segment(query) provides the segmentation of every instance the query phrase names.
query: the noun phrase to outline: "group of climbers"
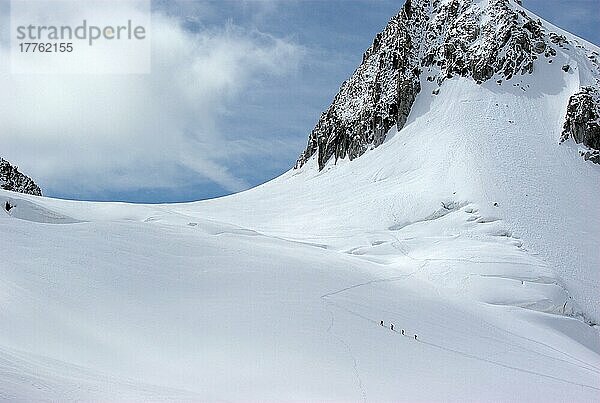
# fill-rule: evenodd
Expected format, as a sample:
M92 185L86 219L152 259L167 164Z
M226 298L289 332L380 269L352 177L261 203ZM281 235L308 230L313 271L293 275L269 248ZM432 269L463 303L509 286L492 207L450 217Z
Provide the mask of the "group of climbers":
M395 331L393 323L390 323L390 330ZM381 326L385 327L384 321L382 320L381 319L380 324ZM404 335L405 335L405 330L403 329L401 329L401 334ZM415 334L414 337L415 340L418 340L417 334Z

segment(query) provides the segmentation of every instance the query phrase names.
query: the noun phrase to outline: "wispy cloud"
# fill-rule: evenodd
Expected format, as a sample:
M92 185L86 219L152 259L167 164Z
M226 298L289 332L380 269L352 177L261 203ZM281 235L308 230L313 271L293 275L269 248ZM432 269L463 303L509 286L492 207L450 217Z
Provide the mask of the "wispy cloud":
M182 174L184 170L192 170L207 181L213 181L229 191L237 191L249 187L248 183L229 168L232 163L262 151L255 147L238 147L237 143L243 133L222 132L219 122L230 112L229 107L257 77L286 75L298 70L305 49L286 38L280 38L252 29L239 27L232 22L196 32L184 29L181 18L157 10L153 16L152 37L152 75L10 75L6 45L1 48L0 85L5 95L0 98L0 149L2 154L15 160L44 185L55 188L70 187L94 191L179 186L189 175ZM119 59L98 62L119 63Z

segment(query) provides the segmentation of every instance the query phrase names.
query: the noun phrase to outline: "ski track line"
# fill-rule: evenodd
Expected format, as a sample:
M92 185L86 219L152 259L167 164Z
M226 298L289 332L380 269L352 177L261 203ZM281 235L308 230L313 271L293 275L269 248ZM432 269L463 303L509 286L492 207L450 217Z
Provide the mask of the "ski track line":
M356 288L366 285L382 282L390 282L408 278L413 275L416 271L411 273L393 277L373 280L343 288L339 290L324 294L320 297L323 303L325 309L329 312L331 319L327 331L345 347L353 361L353 365L355 376L357 380L359 390L360 390L363 402L367 402L367 394L361 378L358 365L358 361L353 353L350 345L340 337L334 334L332 331L334 324L334 314L332 310L327 307L331 305L338 306L338 305L327 299L328 297ZM359 316L374 323L377 322L355 312L348 310L349 313ZM425 266L427 261L420 266L418 270Z
M326 299L326 298L349 290L363 286L371 284L396 281L409 278L422 269L429 262L424 262L416 269L410 273L396 276L377 279L372 280L365 282L349 286L332 292L321 295L320 298Z
M553 351L560 353L577 362L570 361L559 357L549 355L537 350L518 344L513 344L513 347L529 353L542 356L552 360L561 362L581 369L585 369L589 371L600 375L600 370L594 365L570 355L542 342L522 337L511 332L493 325L486 321L482 320L489 327L503 333L507 333L514 336L523 338L526 340L536 343ZM506 345L505 341L492 336L478 335L476 337L492 341L500 344L501 345ZM447 330L456 333L455 329L450 327L444 326L436 322L429 322L431 321L424 321L432 326ZM381 309L381 311L405 318L409 321L411 319L399 312ZM350 303L359 307L371 308L367 305L355 302L350 302ZM375 323L377 322L349 310L349 312L356 314L362 318L367 319ZM338 307L344 309L338 304L333 303Z
M600 369L594 365L555 348L545 343L519 335L504 329L498 327L484 320L482 320L487 326L499 331L537 344L568 357L576 362L545 354L542 352L534 350L525 346L515 344L513 347L515 347L529 353L542 356L548 359L561 362L578 368L587 370L596 374L600 374ZM381 279L377 279L362 283L357 284L335 291L322 295L321 298L325 300L329 297L352 289L367 285L385 282L392 282L408 278L427 264L429 262L425 262L414 272L409 274ZM377 323L376 321L359 314L349 309L343 308L338 304L328 301L332 304L364 319ZM494 341L504 346L504 341L491 336L479 335L477 337ZM449 330L453 331L456 329L450 328L445 328ZM397 312L388 312L397 315ZM361 304L353 303L356 305L361 306Z
M326 298L322 298L322 300L324 307L330 315L331 319L330 323L327 329L327 332L344 346L353 361L353 365L354 375L356 379L357 383L363 402L367 402L367 396L366 392L360 373L358 365L358 361L354 355L350 346L347 342L340 337L334 334L332 331L334 324L334 314L332 310L327 307L331 302L326 300Z
M600 387L593 386L572 381L551 375L546 374L535 371L508 365L497 361L491 360L464 352L421 340L417 340L417 342L439 349L446 351L472 359L513 370L554 380L566 383L573 385L600 391ZM353 315L369 321L370 322L376 324L377 322L358 313L334 303L330 301L329 302L333 305ZM395 329L394 332L398 333Z
M487 326L503 333L507 333L514 336L524 338L524 339L540 345L558 353L560 353L578 362L571 361L561 358L549 355L522 345L517 344L513 344L513 347L532 354L540 355L549 359L562 362L576 367L581 369L585 369L589 371L600 375L600 370L594 365L570 355L542 342L525 338L493 325L486 321L482 320ZM495 337L483 335L477 335L476 337L496 342L502 345L506 345L504 341ZM455 333L455 329L450 327L444 326L436 322L425 321L424 322L432 326L451 331ZM408 317L399 312L382 309L380 311L405 318L410 320ZM354 302L349 302L352 304L360 307L369 308L371 306ZM341 307L338 303L334 305ZM367 319L363 316L360 316L364 319Z
M411 276L412 274L413 273L402 275L388 278L378 279L373 280L362 283L356 284L339 290L321 295L320 298L325 298L347 291L356 288L376 283L385 282L390 282L399 280L404 279Z
M480 357L474 355L449 348L425 341L417 340L418 342L440 349L457 354L473 359L486 362L506 368L521 372L539 376L566 383L595 390L600 391L600 387L597 387L568 380L551 375L545 374L538 372L517 367L515 367L495 361Z
M505 329L500 328L493 324L481 319L481 322L499 331L504 332L515 337L540 345L574 360L584 365L580 368L585 368L600 375L600 368L592 364L588 363L554 347L543 342L529 338L525 336L520 335ZM591 368L586 368L587 365ZM537 354L545 355L541 353ZM561 360L567 362L569 361ZM535 350L531 350L532 352ZM561 359L555 358L559 360Z

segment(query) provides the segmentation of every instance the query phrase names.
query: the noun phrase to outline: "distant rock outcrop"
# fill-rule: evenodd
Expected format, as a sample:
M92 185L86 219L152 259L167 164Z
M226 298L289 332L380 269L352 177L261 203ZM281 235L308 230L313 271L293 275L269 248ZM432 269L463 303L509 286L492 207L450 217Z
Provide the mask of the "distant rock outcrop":
M580 152L585 159L600 165L600 91L594 87L589 86L582 88L570 98L567 110L561 141L572 139L577 143L584 146L588 149Z
M470 77L479 84L493 78L500 83L514 76L533 73L536 59L544 57L550 62L560 48L568 42L564 36L546 30L539 20L534 20L513 0L491 0L484 2L469 0L407 0L401 10L375 38L368 50L364 53L362 63L348 80L344 82L329 108L323 113L309 137L307 147L297 160L295 168L299 168L315 155L320 169L332 158L356 158L369 149L379 146L385 139L386 134L395 124L399 130L405 125L413 104L421 89L421 77L441 85L445 80L454 76Z
M32 179L18 171L18 167L12 165L7 161L1 158L0 159L0 188L6 190L23 193L40 196L42 195L41 189L36 185Z

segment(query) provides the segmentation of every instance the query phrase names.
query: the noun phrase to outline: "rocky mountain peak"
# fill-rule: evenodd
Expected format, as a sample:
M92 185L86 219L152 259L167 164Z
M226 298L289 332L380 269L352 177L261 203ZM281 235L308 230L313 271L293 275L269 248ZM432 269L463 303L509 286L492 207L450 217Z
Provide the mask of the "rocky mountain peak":
M42 195L41 189L34 182L31 178L25 175L18 170L18 167L12 165L7 161L1 158L0 159L0 188L6 190L40 196Z
M492 79L500 84L518 75L532 74L539 59L545 59L551 63L558 49L568 46L567 37L547 30L539 20L533 18L520 6L521 2L516 0L406 0L404 6L389 22L383 31L377 35L363 56L362 62L350 78L344 82L329 108L323 113L309 137L307 147L297 160L295 168L299 168L315 155L320 170L331 158L357 158L369 149L379 146L385 139L386 133L395 125L400 129L404 126L424 79L442 85L444 81L455 76L468 77L480 84Z

